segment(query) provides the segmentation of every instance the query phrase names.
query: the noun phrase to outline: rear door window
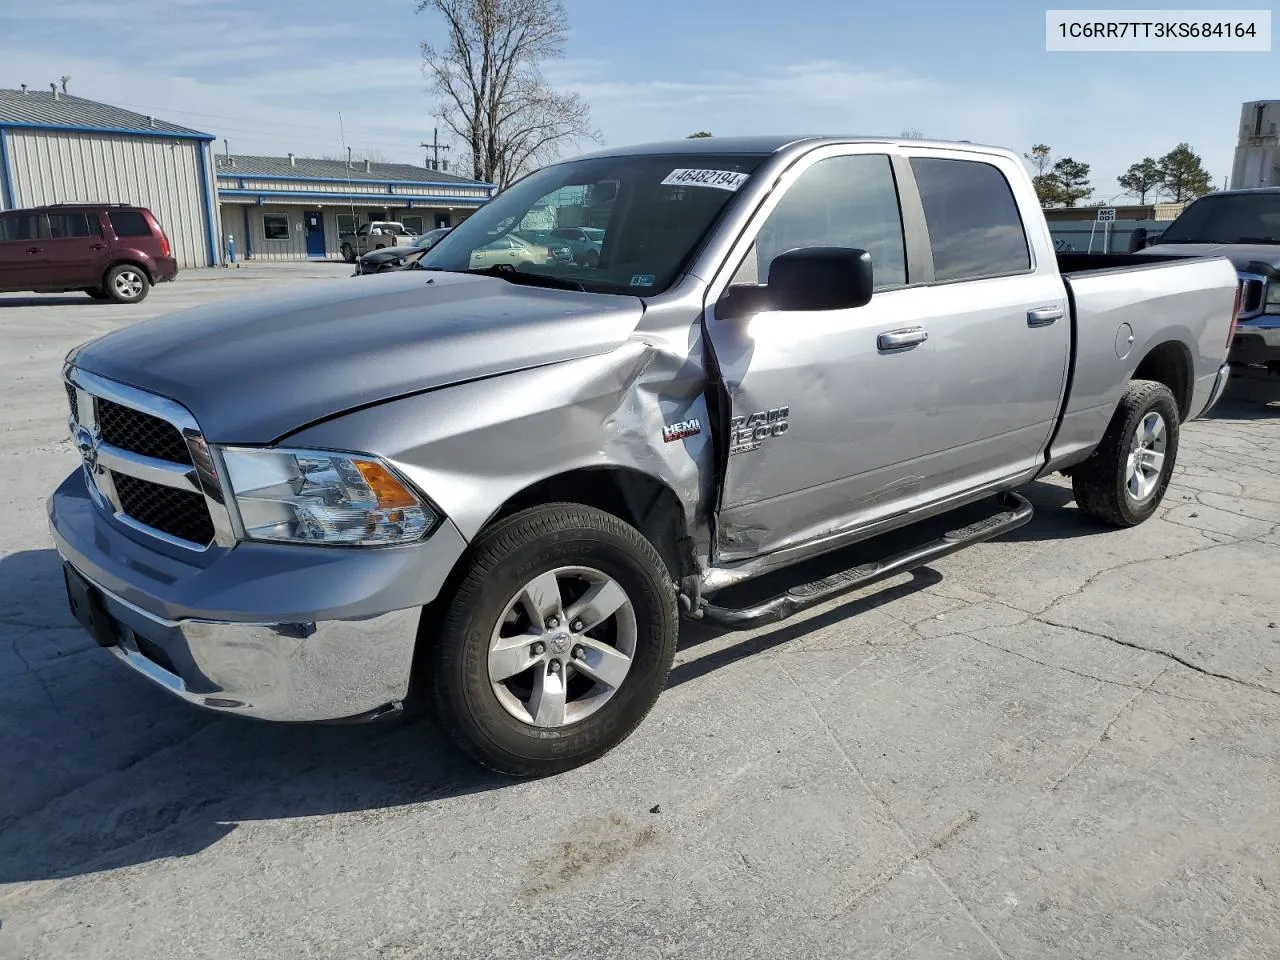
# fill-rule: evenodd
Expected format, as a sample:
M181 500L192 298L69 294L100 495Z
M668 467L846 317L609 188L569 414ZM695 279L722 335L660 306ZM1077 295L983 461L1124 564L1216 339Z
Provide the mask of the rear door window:
M933 257L935 280L942 281L971 279L1027 272L1030 268L1030 255L1025 232L1014 196L1006 178L994 165L985 162L914 156L910 161L922 202Z
M101 229L97 213L77 212L67 213L52 213L48 215L49 229L49 235L51 239L63 239L97 237L101 237Z
M138 211L110 211L108 217L113 229L118 237L127 237L150 236L151 232L150 226L143 214Z
M31 214L9 214L0 216L0 242L32 241L38 238L38 218Z

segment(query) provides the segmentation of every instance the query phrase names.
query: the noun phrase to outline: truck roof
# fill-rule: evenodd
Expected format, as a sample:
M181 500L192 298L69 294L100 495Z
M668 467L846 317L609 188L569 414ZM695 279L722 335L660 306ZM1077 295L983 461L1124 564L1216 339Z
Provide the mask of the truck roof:
M918 146L956 150L968 150L978 153L1016 156L1015 152L999 146L977 144L966 141L949 141L894 137L814 135L765 135L738 137L721 137L717 136L645 143L608 148L592 152L573 159L652 154L771 154L784 152L791 148L810 148L827 144L852 143L871 143L902 146Z

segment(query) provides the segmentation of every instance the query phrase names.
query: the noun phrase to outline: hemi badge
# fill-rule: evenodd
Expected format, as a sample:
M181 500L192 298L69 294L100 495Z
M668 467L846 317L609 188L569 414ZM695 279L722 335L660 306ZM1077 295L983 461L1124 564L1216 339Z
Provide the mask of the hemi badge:
M696 435L702 431L699 420L695 418L663 426L663 436L664 442L672 442Z

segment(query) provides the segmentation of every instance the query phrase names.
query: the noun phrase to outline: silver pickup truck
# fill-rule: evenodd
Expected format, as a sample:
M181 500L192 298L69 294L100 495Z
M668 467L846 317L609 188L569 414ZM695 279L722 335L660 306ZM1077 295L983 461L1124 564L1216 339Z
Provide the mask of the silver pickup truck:
M854 138L715 138L613 150L545 167L508 188L433 248L416 269L204 306L114 332L71 351L64 370L72 434L83 462L52 494L47 509L74 613L117 659L188 702L217 711L285 722L382 718L419 695L460 748L508 775L548 774L594 759L625 739L656 702L674 658L679 615L733 628L766 623L1016 528L1032 515L1018 488L1055 471L1070 474L1080 512L1115 527L1141 524L1160 504L1177 455L1180 423L1204 414L1222 392L1239 284L1226 258L1057 256L1028 175L1013 152L967 144ZM472 252L513 230L544 229L548 222L606 224L597 262L551 261L474 267ZM733 601L740 583L857 542L871 560L767 597Z

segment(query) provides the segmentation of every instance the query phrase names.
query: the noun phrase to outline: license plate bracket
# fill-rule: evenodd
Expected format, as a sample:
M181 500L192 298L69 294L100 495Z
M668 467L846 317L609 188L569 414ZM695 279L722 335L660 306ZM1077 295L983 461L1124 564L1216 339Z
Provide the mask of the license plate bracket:
M70 564L64 563L63 568L69 606L76 619L89 633L99 645L106 647L115 646L118 641L115 621L106 610L99 591L79 574Z

